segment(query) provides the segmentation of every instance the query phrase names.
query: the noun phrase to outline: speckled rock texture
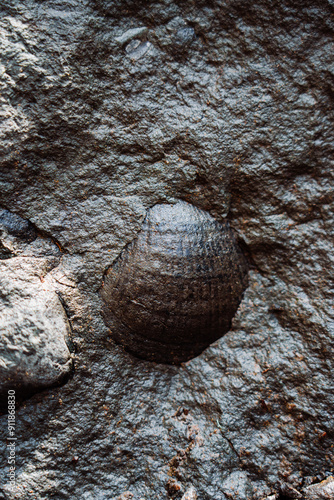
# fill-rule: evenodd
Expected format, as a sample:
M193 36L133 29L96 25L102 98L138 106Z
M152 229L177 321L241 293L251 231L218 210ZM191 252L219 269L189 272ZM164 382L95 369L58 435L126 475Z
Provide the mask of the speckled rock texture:
M42 276L48 272L48 262L44 259L29 259L16 258L0 263L0 287L1 291L0 310L0 366L1 394L14 387L17 393L40 390L61 382L70 374L72 364L71 355L66 342L70 339L70 329L64 309L56 294Z
M71 329L60 294L56 294L51 271L59 265L61 258L61 251L54 242L40 234L30 222L7 210L0 210L0 392L2 397L14 386L17 394L26 397L30 394L62 382L70 376L72 371L71 346Z
M330 475L327 479L317 484L306 487L303 492L305 500L325 500L329 499L334 498L334 477Z
M193 487L199 500L258 500L277 493L284 483L297 490L329 476L333 468L333 355L334 333L333 294L333 188L334 6L331 0L178 1L86 0L3 0L0 7L1 77L1 121L0 208L24 218L27 225L21 236L4 229L1 239L2 273L22 277L43 276L52 295L57 293L72 329L74 373L62 386L41 391L17 405L16 493L9 492L6 448L1 455L3 478L0 495L7 499L90 499L131 498L135 500L180 499ZM196 358L178 367L137 360L115 344L102 318L100 291L104 273L139 232L148 209L155 205L183 200L209 212L219 222L227 218L250 265L249 284L229 332ZM3 414L0 426L4 445L8 436L7 416Z

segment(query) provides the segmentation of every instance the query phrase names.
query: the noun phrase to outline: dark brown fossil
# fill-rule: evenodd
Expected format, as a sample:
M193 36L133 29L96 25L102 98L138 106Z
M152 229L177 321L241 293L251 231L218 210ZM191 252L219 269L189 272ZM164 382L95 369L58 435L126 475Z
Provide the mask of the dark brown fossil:
M227 332L247 284L247 268L245 260L234 238L228 222L219 223L206 212L180 200L176 205L158 204L149 210L137 238L125 248L115 263L106 273L101 293L104 304L103 316L106 322L111 327L113 338L127 350L140 358L165 363L178 364L194 357Z

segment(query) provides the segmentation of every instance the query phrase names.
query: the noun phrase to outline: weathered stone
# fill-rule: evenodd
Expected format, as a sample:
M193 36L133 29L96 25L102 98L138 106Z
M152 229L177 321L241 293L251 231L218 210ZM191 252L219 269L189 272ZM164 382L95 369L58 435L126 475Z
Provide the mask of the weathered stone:
M174 37L173 42L174 49L181 52L188 48L193 40L195 36L195 32L193 28L189 27L186 27L178 29Z
M303 490L303 493L305 500L329 500L334 498L334 477L330 476L325 480L317 484L312 485L307 487Z
M72 359L66 343L70 335L69 325L63 308L58 297L44 278L48 271L48 264L46 259L32 259L14 258L0 264L0 286L1 290L0 309L0 371L1 393L10 389L15 390L17 394L32 393L59 383L70 373L72 365Z
M7 210L0 210L0 230L3 228L8 231L8 233L16 237L24 240L30 242L36 239L37 234L33 226L30 221L23 219L17 215Z
M197 500L197 495L196 491L194 487L190 487L183 495L181 500Z
M129 42L135 38L139 37L146 34L148 30L146 27L140 27L136 28L133 28L128 30L120 36L116 37L116 41L121 45L123 45Z
M192 483L200 499L265 498L285 482L301 492L303 476L329 476L332 470L334 321L333 316L333 95L334 89L333 8L332 1L253 0L198 2L110 0L4 0L0 8L1 77L0 86L1 124L0 207L32 223L39 236L29 243L3 229L0 248L1 264L23 278L14 262L47 259L50 271L46 276L51 293L61 292L77 347L75 376L61 387L39 393L17 408L17 494L10 494L6 480L1 495L11 498L111 498L130 490L135 499L168 499L167 483L173 477L182 487L179 497ZM136 360L114 344L100 314L102 305L98 293L105 272L139 232L147 209L159 203L174 203L180 199L204 209L219 221L227 216L250 263L249 285L228 333L196 358L177 368ZM177 31L189 27L197 34L182 50L174 49ZM132 57L124 48L134 40L151 45L140 58ZM129 31L146 26L147 32L121 43L116 39ZM7 439L7 415L1 417L2 442ZM1 455L1 467L7 477L7 456ZM35 282L28 272L25 283Z

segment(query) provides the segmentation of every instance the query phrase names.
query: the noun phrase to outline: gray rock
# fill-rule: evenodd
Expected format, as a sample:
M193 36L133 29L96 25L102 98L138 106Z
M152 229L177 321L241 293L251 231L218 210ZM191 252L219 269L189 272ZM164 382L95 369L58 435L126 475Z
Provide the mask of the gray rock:
M192 485L183 495L181 500L197 500L197 494L195 489Z
M189 27L184 27L179 29L178 29L176 33L173 38L173 45L175 49L179 51L183 51L189 47L195 36L195 32L193 28Z
M330 476L325 480L317 484L312 485L304 488L303 493L305 500L329 500L334 498L334 477Z
M146 53L147 52L153 47L151 43L147 41L145 42L140 42L136 40L133 40L126 48L126 50L130 57L135 60L142 58Z
M141 43L140 40L134 39L136 40L132 40L125 48L125 51L129 54L135 50Z
M51 297L55 289L63 299L77 348L74 375L63 386L35 394L17 408L18 443L17 452L16 498L25 499L28 494L39 498L108 499L129 491L138 499L168 499L167 483L172 477L181 486L180 497L191 483L202 500L267 497L284 481L299 491L303 476L317 476L331 470L334 401L332 380L334 336L333 299L333 90L333 3L323 0L304 2L262 0L230 2L179 2L168 0L146 2L98 0L89 3L81 0L4 0L0 6L1 54L0 109L1 116L0 207L31 222L39 236L29 243L3 229L0 248L1 265L15 270L19 290L38 282L22 264L46 258ZM147 209L159 203L174 203L180 199L207 211L220 222L227 217L251 265L249 284L230 331L198 357L177 368L136 360L114 344L102 318L99 294L104 274L139 231ZM173 50L173 36L188 25L197 35L183 51ZM135 40L153 44L141 58L131 58L123 47ZM122 45L115 38L141 26L150 28L146 35L136 34ZM0 424L2 442L7 438L6 414ZM2 454L0 462L7 478L7 456ZM11 498L6 481L0 494ZM39 316L45 313L40 301L37 307Z
M48 271L48 264L46 259L29 259L16 258L3 262L0 266L0 285L1 289L0 310L1 321L0 326L1 339L0 346L0 370L1 392L13 389L18 393L31 393L61 382L69 375L72 365L72 359L66 343L70 334L69 324L62 306L56 294L45 277Z
M8 231L8 233L14 236L24 240L28 242L32 242L37 238L37 234L33 226L30 221L26 220L15 214L7 210L0 210L0 230L3 228Z
M143 35L147 34L148 30L146 27L139 27L137 28L133 28L128 30L121 35L115 38L115 39L120 45L124 45L134 39Z

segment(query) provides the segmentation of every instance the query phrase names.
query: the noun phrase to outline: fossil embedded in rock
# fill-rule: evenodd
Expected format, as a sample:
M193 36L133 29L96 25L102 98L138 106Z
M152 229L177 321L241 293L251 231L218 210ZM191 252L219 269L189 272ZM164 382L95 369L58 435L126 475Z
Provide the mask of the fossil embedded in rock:
M112 337L130 352L144 359L176 364L194 357L227 332L247 284L247 273L246 262L234 238L228 222L219 223L206 212L180 200L176 205L158 204L149 210L137 238L125 248L113 266L107 271L101 293L104 304L104 319L112 328Z

